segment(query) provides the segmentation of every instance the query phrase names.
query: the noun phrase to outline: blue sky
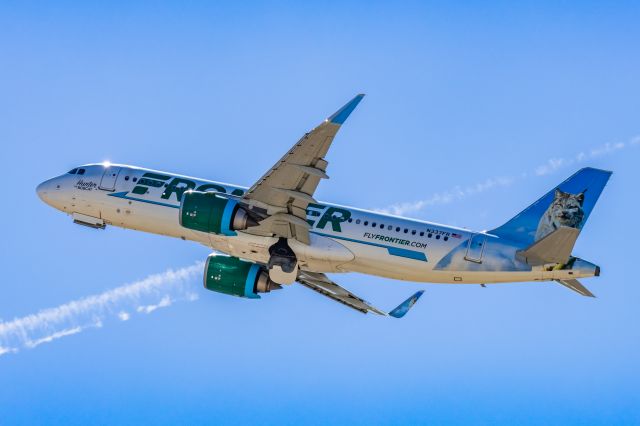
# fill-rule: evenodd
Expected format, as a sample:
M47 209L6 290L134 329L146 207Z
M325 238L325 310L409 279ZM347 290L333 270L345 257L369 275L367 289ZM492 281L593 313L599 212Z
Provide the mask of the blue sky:
M578 242L574 253L602 266L602 277L584 281L599 298L588 300L554 284L475 286L416 285L354 274L333 278L380 307L391 308L414 290L427 290L418 305L401 321L360 315L296 286L251 302L204 291L197 272L170 288L172 302L164 304L162 290L87 312L59 328L54 323L37 337L53 340L0 356L0 424L160 423L367 424L631 424L640 422L640 376L639 287L635 272L640 148L639 7L632 3L610 3L408 2L244 3L220 6L199 2L110 4L7 2L0 5L0 132L6 187L0 223L3 239L0 311L1 324L142 280L171 268L180 270L206 258L208 250L192 243L112 228L100 232L73 225L71 219L41 203L33 191L37 183L83 163L109 160L246 185L260 177L296 140L358 92L368 94L340 132L329 155L331 179L320 184L317 198L342 204L404 212L413 217L477 229L491 229L505 221L584 164L615 171Z

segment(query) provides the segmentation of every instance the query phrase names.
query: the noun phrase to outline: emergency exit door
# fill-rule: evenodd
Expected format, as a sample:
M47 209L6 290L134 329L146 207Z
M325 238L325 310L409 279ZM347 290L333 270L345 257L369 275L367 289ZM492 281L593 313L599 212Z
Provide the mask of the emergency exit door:
M486 241L486 235L478 233L472 236L469 241L465 258L466 260L478 263L481 263Z

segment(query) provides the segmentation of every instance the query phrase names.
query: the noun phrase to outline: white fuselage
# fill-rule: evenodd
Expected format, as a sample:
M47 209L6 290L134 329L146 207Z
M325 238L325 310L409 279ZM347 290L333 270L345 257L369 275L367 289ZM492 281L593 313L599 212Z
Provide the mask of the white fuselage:
M307 208L308 220L311 225L309 246L290 239L289 244L296 254L301 269L314 272L357 272L408 281L442 283L489 283L577 278L594 275L592 265L581 260L570 269L556 270L543 267L530 267L516 260L516 251L523 248L516 243L493 235L347 207L320 203ZM180 197L186 189L222 192L239 196L247 190L242 187L130 166L94 164L74 169L75 173L62 175L42 183L37 190L40 197L51 206L72 215L77 222L111 225L199 242L217 251L263 264L269 261L268 249L278 238L268 236L259 236L240 231L236 236L225 236L194 231L181 226L179 220ZM335 225L331 219L332 211L349 211L351 219Z

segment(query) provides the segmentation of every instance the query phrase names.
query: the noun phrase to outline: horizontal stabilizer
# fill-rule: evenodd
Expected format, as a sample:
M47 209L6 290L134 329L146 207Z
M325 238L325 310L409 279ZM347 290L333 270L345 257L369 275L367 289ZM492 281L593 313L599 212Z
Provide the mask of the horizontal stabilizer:
M555 280L560 284L584 296L591 297L595 297L595 295L593 294L584 286L577 280L573 279L568 280Z
M567 263L579 234L580 230L575 228L565 227L561 227L531 245L527 249L517 251L517 257L521 260L532 266L537 266L550 263L556 263L563 264Z
M423 290L420 290L403 302L398 306L394 309L388 313L388 315L397 318L402 318L411 308L418 300L424 292Z

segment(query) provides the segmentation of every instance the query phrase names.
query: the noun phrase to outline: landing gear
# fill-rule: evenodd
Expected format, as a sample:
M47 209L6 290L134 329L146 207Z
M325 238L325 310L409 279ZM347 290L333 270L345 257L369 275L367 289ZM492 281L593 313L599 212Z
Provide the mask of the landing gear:
M286 238L279 238L278 242L277 242L269 248L270 258L268 263L269 277L273 282L280 284L291 284L296 280L298 271L298 264L296 255L289 246Z

